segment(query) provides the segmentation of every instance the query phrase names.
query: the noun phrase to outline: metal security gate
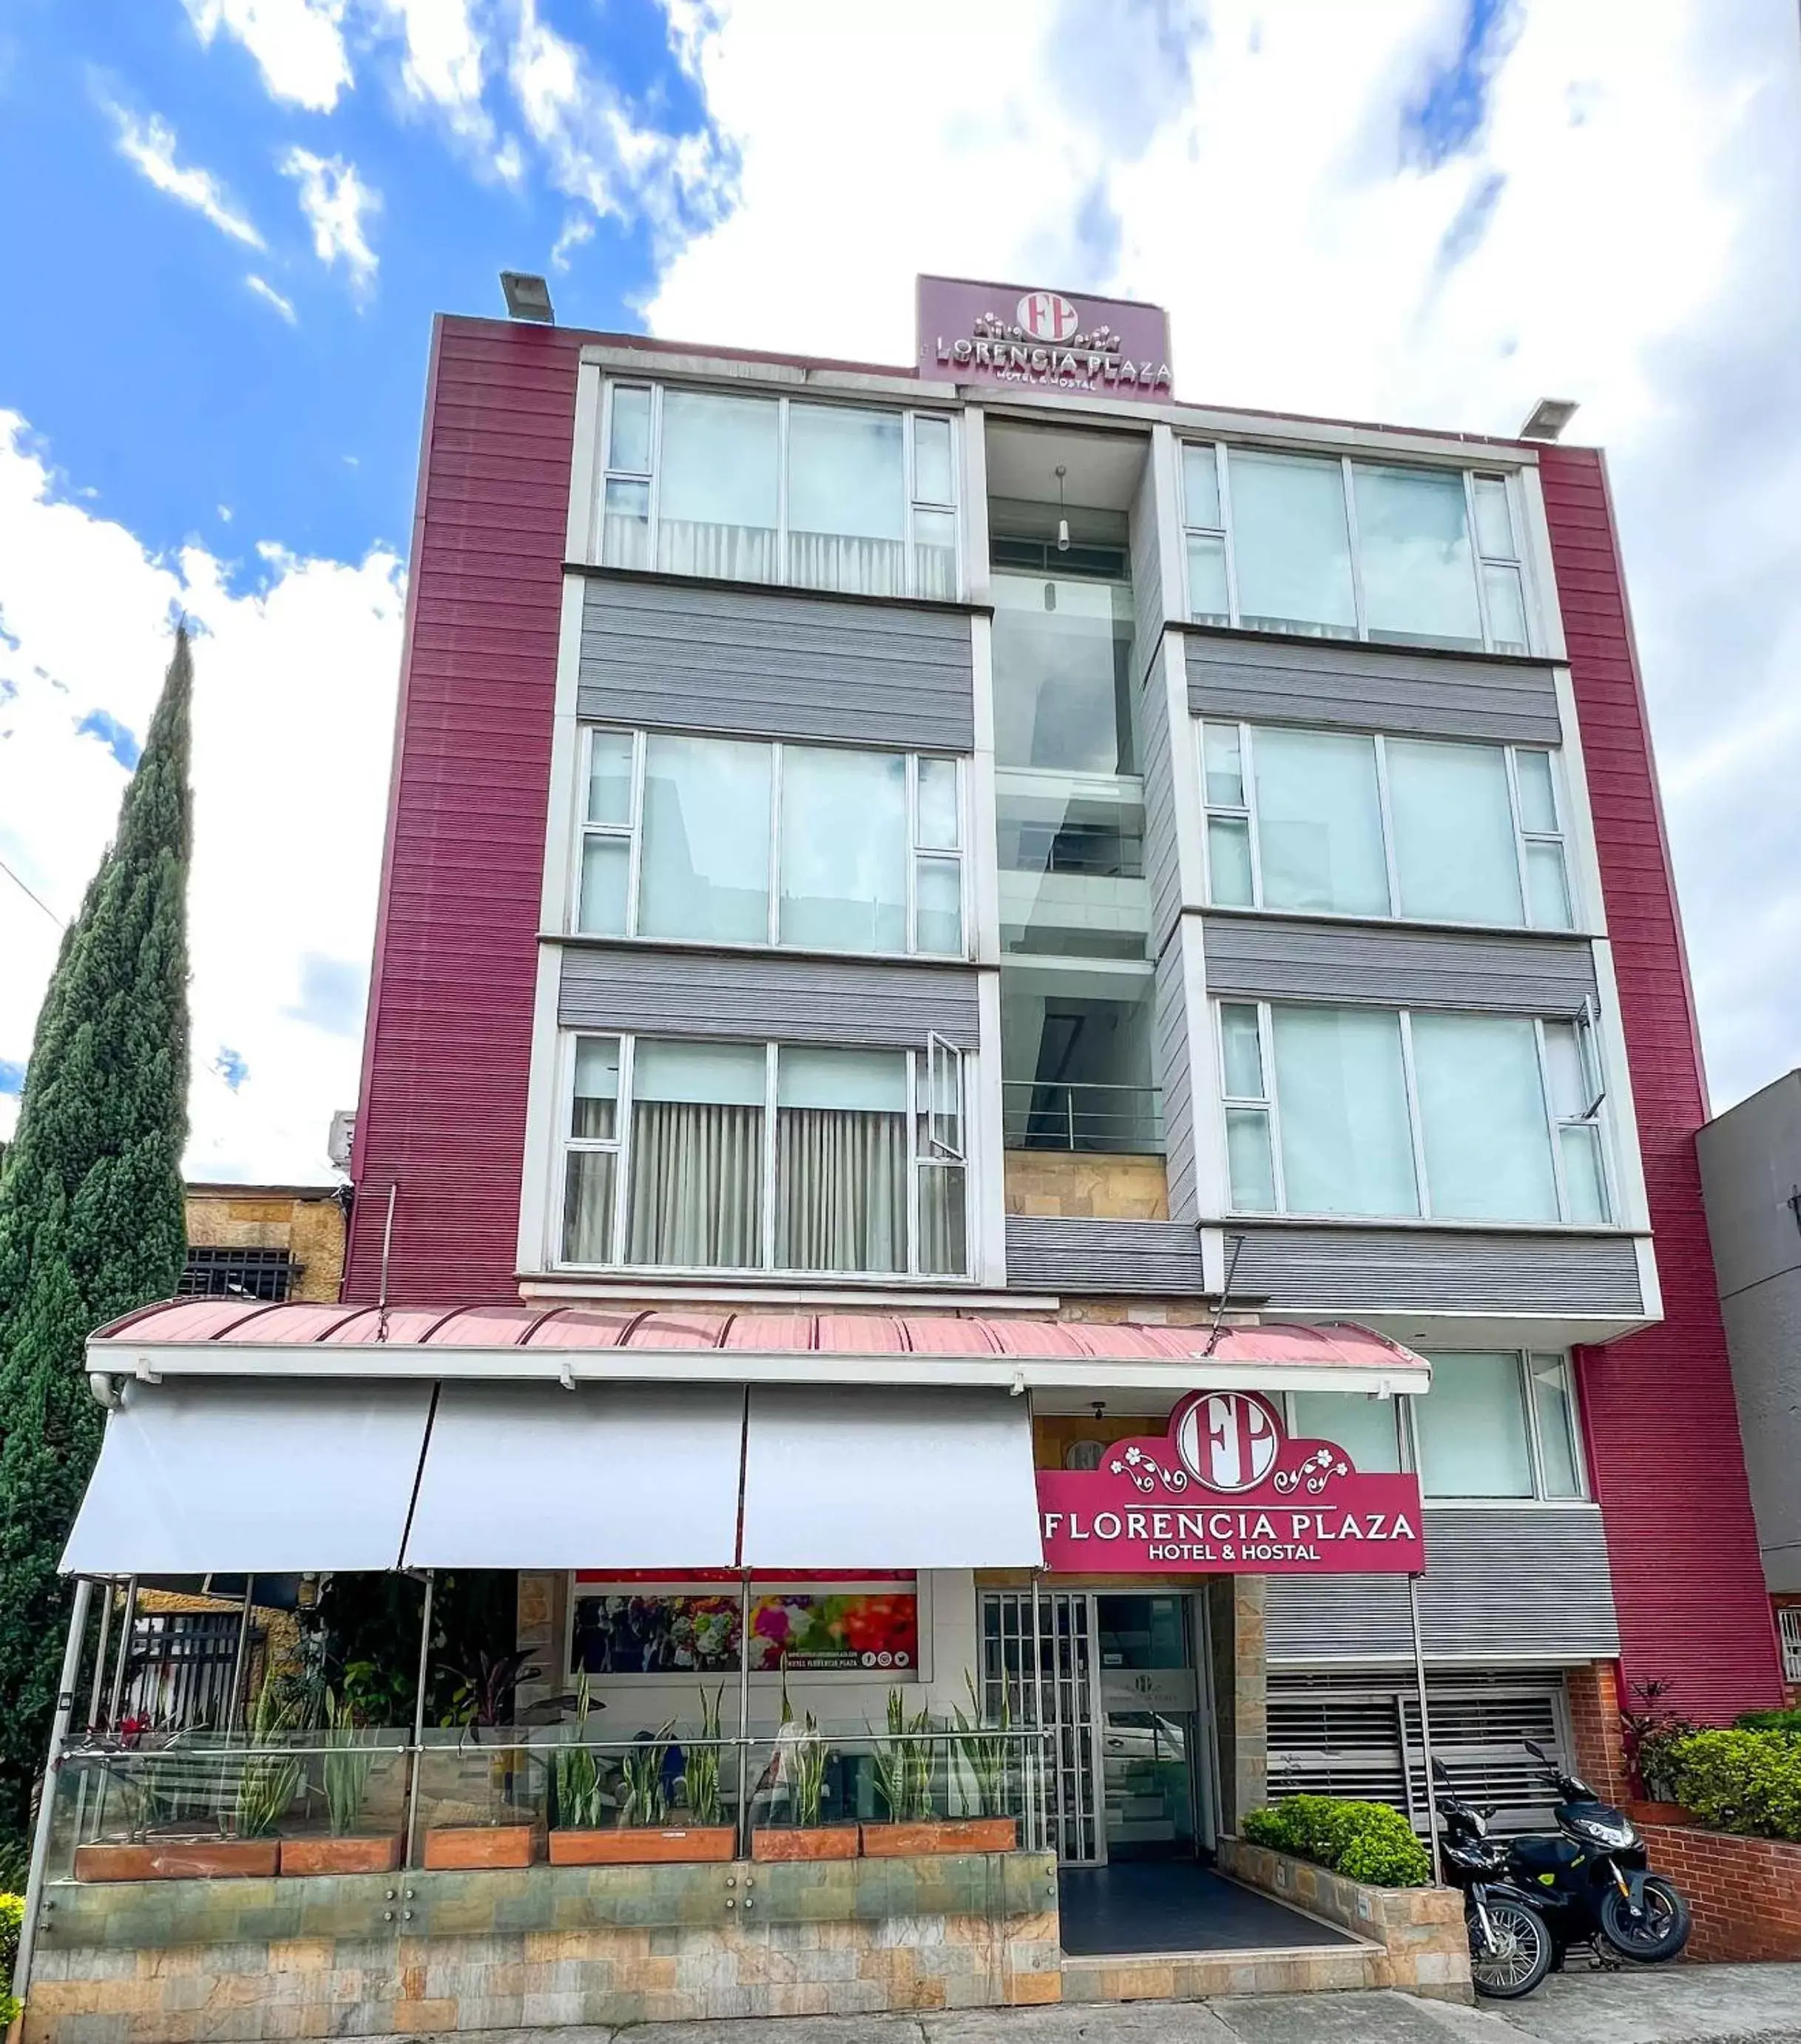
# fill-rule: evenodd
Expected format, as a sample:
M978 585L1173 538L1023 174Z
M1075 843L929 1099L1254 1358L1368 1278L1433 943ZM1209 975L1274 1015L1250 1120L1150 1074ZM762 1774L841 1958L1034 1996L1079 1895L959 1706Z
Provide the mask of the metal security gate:
M125 1714L145 1718L155 1726L221 1730L231 1721L232 1676L237 1663L240 1613L228 1612L139 1613L132 1627L125 1694ZM263 1643L263 1631L253 1623L246 1642L246 1670L252 1670Z
M1320 1792L1389 1803L1424 1831L1429 1818L1418 1701L1411 1675L1393 1670L1304 1671L1271 1669L1267 1680L1269 1784L1272 1799L1302 1792ZM1439 1671L1427 1673L1432 1746L1458 1791L1482 1806L1496 1806L1495 1827L1500 1831L1542 1828L1549 1823L1552 1798L1534 1780L1538 1767L1523 1746L1530 1738L1568 1766L1571 1744L1562 1677L1557 1671Z
M982 1600L983 1708L986 1713L997 1712L1004 1700L1017 1723L1042 1723L1049 1733L1048 1806L1053 1839L1061 1864L1096 1865L1105 1857L1100 1800L1100 1716L1093 1602L1088 1593L1063 1590L986 1592Z

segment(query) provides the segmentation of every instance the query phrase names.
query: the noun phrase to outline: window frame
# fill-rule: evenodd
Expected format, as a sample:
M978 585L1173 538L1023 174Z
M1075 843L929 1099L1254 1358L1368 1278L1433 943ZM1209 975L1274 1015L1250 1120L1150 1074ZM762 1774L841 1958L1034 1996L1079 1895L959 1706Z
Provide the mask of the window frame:
M777 574L759 587L814 589L814 585L794 582L791 575L789 493L789 420L793 404L897 415L903 421L902 501L906 589L872 601L962 602L967 590L963 562L965 528L959 486L963 471L960 415L954 409L893 405L862 395L813 393L797 400L785 393L608 375L604 380L598 419L593 501L590 509L590 557L595 563L629 573L667 574L657 566L660 509L664 396L667 390L767 402L777 405ZM645 526L647 560L642 566L608 560L604 543L607 486L614 482L648 484L648 513ZM611 462L614 396L620 390L647 394L651 400L646 470L616 467ZM922 593L916 514L949 513L952 521L953 586L948 597ZM946 504L919 494L916 423L924 418L949 427L950 502ZM865 592L817 590L820 595L858 597Z
M965 1172L965 1241L970 1263L976 1260L974 1164L968 1155L927 1155L920 1134L921 1070L935 1043L954 1061L960 1109L970 1098L969 1065L974 1055L934 1035L925 1046L784 1044L783 1040L666 1036L654 1030L566 1028L559 1031L557 1109L548 1224L547 1268L571 1274L633 1277L645 1274L688 1277L767 1278L815 1286L913 1284L924 1281L953 1287L973 1287L977 1281L973 1268L958 1274L926 1271L920 1267L920 1174L924 1168L954 1168ZM633 1155L633 1106L636 1047L642 1042L760 1049L765 1061L759 1163L760 1262L750 1266L632 1263L625 1256ZM779 1055L783 1048L885 1051L902 1059L908 1149L904 1268L880 1271L791 1270L774 1262L779 1170L778 1135ZM589 1151L609 1152L615 1158L609 1236L616 1254L605 1262L575 1260L564 1254L569 1156ZM578 1138L571 1134L577 1058L584 1040L618 1044L619 1082L612 1138Z
M1349 548L1355 626L1350 636L1333 631L1318 635L1325 641L1397 647L1415 642L1426 649L1505 658L1542 658L1540 603L1522 543L1524 503L1517 471L1480 465L1473 467L1419 457L1404 462L1371 459L1365 453L1261 445L1178 435L1176 465L1182 534L1181 565L1185 620L1196 625L1263 633L1270 628L1244 624L1240 605L1231 485L1231 452L1235 446L1249 455L1338 464ZM1353 471L1357 466L1428 470L1459 475L1463 483L1472 574L1483 641L1480 647L1449 647L1427 638L1412 643L1388 636L1373 639L1369 631ZM1223 626L1215 613L1198 614L1189 585L1189 544L1191 540L1223 542L1229 616ZM1523 651L1497 639L1491 620L1484 570L1511 570L1519 579L1528 640ZM1515 551L1511 556L1484 554L1477 521L1477 480L1500 482L1506 491L1510 533ZM1214 455L1221 525L1191 521L1186 498L1188 451L1210 448Z
M1221 1109L1218 1137L1227 1213L1234 1219L1296 1220L1330 1224L1593 1233L1623 1231L1613 1128L1607 1110L1598 1031L1572 1016L1503 1016L1531 1022L1546 1133L1559 1210L1555 1220L1480 1218L1434 1215L1415 1071L1411 1009L1382 1004L1297 997L1270 998L1220 993L1209 996L1215 1043L1215 1071ZM1418 1203L1415 1213L1374 1215L1315 1212L1288 1207L1282 1158L1281 1106L1275 1081L1273 1012L1283 1007L1348 1009L1396 1016ZM1581 1123L1596 1128L1606 1218L1597 1221L1574 1220L1561 1158L1561 1131L1568 1119L1557 1115L1545 1035L1546 1023L1577 1023L1579 1039L1589 1044L1588 1069L1599 1091ZM1234 1201L1227 1116L1232 1111L1261 1112L1266 1117L1275 1205L1269 1208L1240 1208ZM1256 1009L1262 1097L1233 1093L1227 1089L1225 1009ZM1434 1008L1426 1012L1494 1019L1489 1011ZM1585 1001L1584 1013L1592 1012L1592 999Z
M1514 1362L1517 1394L1523 1400L1531 1490L1530 1496L1430 1492L1427 1487L1418 1429L1419 1397L1408 1397L1404 1429L1403 1464L1420 1476L1422 1500L1430 1505L1454 1508L1568 1508L1592 1505L1595 1501L1585 1455L1577 1375L1573 1357L1565 1350L1501 1348L1457 1350L1439 1348L1436 1354L1507 1355ZM1547 1485L1542 1433L1532 1382L1535 1367L1553 1364L1560 1368L1571 1418L1571 1450L1575 1489L1567 1494L1553 1493Z
M1500 930L1568 937L1580 934L1581 920L1570 851L1560 748L1534 744L1368 732L1319 730L1312 726L1281 727L1308 734L1367 739L1373 748L1377 808L1388 897L1387 913L1372 916L1342 910L1272 907L1265 901L1260 822L1255 795L1257 734L1273 727L1225 717L1194 717L1195 748L1200 789L1203 882L1205 905L1223 913L1261 913L1359 922L1387 921L1419 927ZM1398 847L1391 794L1388 747L1391 743L1477 746L1502 755L1522 912L1520 922L1496 924L1407 916L1401 905ZM1211 827L1215 820L1246 825L1253 899L1249 903L1215 901ZM1530 847L1554 848L1559 855L1570 921L1562 926L1534 920L1528 850ZM1240 804L1215 804L1208 796L1208 733L1210 729L1236 731L1241 777ZM1557 830L1529 830L1525 827L1518 764L1522 755L1543 755L1547 763Z
M1801 1604L1785 1604L1775 1607L1785 1681L1801 1684Z
M741 738L731 733L651 729L584 719L578 729L575 816L566 920L567 935L593 941L824 955L862 959L899 959L966 962L972 954L969 835L970 776L964 755L803 741ZM766 933L761 940L650 936L639 932L648 740L664 736L761 746L770 754ZM823 952L820 945L785 943L781 935L781 868L784 748L787 746L903 760L905 781L904 913L908 941L904 951L862 950ZM628 843L625 926L620 932L591 930L582 926L582 880L586 845L592 837ZM624 734L632 743L628 820L624 824L591 822L588 816L588 795L596 736ZM955 952L924 949L920 943L919 868L927 862L951 864L957 869L961 947ZM919 769L921 760L950 765L954 773L958 845L950 848L923 844Z

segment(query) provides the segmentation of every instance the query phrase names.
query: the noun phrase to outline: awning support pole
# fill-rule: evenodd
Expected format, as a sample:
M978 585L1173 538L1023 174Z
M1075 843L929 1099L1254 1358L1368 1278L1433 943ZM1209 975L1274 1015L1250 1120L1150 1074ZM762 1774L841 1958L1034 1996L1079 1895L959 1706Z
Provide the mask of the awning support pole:
M1434 1884L1442 1885L1440 1829L1434 1778L1434 1764L1418 1586L1418 1574L1410 1574L1407 1580L1413 1652L1420 1720L1422 1753L1425 1781L1425 1796Z
M748 1857L750 1840L751 1762L748 1726L750 1697L749 1662L751 1571L745 1569L741 1576L739 1610L739 1668L738 1844L739 1858Z
M135 1626L138 1577L134 1574L128 1579L117 1660L109 1702L108 1718L109 1729L116 1731L122 1713L124 1695L129 1669L131 1643Z
M57 1692L47 1763L41 1785L11 1990L21 2002L25 1997L33 1956L59 1774L72 1716L92 1590L91 1579L83 1577L76 1579L68 1634Z
M1054 1763L1046 1754L1043 1733L1045 1724L1043 1673L1042 1572L1035 1569L1031 1578L1031 1607L1033 1696L1033 1723L1040 1735L1035 1742L1036 1783L1035 1827L1039 1831L1039 1849L1043 1850L1049 1845L1050 1800L1050 1768Z
M435 1571L425 1570L421 1629L416 1692L412 1769L409 1781L405 1862L410 1868L415 1864L417 1822L423 1750L423 1737L429 1669L428 1662L435 1587Z
M107 1581L101 1603L99 1625L88 1709L88 1722L90 1727L98 1724L106 1671L115 1584Z
M254 1589L254 1577L246 1574L233 1669L232 1692L225 1730L228 1735L237 1723L241 1712L248 1727L248 1700L242 1696L242 1685Z

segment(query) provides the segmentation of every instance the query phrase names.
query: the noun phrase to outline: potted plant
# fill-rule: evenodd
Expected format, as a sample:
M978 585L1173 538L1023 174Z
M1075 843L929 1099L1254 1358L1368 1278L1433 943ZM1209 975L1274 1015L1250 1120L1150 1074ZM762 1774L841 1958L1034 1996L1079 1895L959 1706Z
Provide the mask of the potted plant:
M494 1656L482 1652L461 1677L452 1701L452 1720L462 1726L457 1750L459 1759L477 1751L483 1757L482 1794L467 1800L440 1800L425 1835L424 1862L428 1869L511 1869L528 1866L536 1855L536 1814L517 1800L518 1747L513 1746L482 1746L482 1730L496 1731L510 1723L516 1685L540 1674L524 1652Z
M563 1864L639 1864L730 1861L735 1853L735 1832L731 1825L675 1821L697 1814L691 1809L671 1811L668 1787L670 1762L674 1744L673 1719L652 1734L643 1734L620 1760L615 1795L617 1817L616 1827L553 1834L553 1857ZM712 1788L712 1815L717 1817L716 1774ZM686 1769L678 1779L685 1784L690 1779ZM703 1722L708 1716L703 1692ZM701 1787L708 1792L703 1769Z
M877 1736L874 1760L877 1788L889 1812L889 1822L861 1826L861 1850L866 1857L893 1857L1011 1850L1017 1831L1013 1819L985 1815L958 1818L939 1817L931 1800L934 1743L929 1711L908 1716L900 1691L890 1690L886 1707L887 1736Z
M820 1861L855 1858L858 1848L858 1832L855 1824L823 1825L820 1820L830 1752L811 1711L796 1719L786 1691L785 1666L781 1723L775 1753L768 1779L772 1796L778 1799L785 1788L792 1820L788 1825L759 1824L752 1831L752 1859L761 1862Z
M328 1835L283 1838L281 1843L281 1872L294 1876L386 1873L398 1869L403 1841L398 1830L365 1831L360 1828L375 1758L375 1750L360 1742L361 1729L351 1706L326 1691L322 1710L330 1742L322 1756L322 1784L328 1829Z

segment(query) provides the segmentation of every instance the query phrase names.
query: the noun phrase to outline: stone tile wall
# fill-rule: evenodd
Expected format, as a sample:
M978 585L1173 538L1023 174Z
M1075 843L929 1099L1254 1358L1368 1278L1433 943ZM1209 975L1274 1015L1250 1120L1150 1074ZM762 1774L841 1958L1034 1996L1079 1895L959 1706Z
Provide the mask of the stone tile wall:
M1221 1831L1234 1831L1245 1813L1267 1800L1267 1724L1265 1603L1266 1577L1247 1575L1215 1575L1207 1579L1221 1803L1217 1820Z
M573 1869L269 1881L179 1881L53 1888L24 2019L23 2044L253 2044L252 2041L773 2015L972 2008L1058 2000L1061 1983L1054 1862L1047 1854L1012 1854L804 1865Z
M1004 1201L1008 1213L1046 1217L1165 1220L1168 1216L1165 1166L1162 1156L1009 1150L1004 1158Z

